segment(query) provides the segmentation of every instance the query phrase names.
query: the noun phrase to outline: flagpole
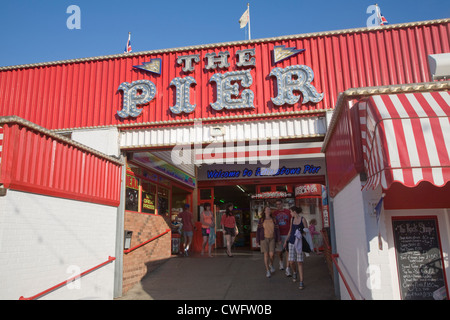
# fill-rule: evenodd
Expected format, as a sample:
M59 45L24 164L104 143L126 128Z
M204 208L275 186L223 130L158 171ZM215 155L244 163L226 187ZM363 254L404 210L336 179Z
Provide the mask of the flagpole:
M379 9L378 4L375 4L376 8L376 13L377 25L379 26L381 25L380 8Z
M250 23L250 14L249 3L247 3L248 9L249 20L248 23L248 34L249 40L251 40L251 36Z

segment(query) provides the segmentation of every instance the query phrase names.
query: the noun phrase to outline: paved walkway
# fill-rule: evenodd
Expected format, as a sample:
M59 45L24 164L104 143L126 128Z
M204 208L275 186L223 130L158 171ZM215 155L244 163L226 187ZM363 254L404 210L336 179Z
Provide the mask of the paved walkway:
M174 256L160 263L156 267L149 266L150 271L141 282L131 289L122 297L116 300L298 300L336 300L333 283L323 256L312 254L304 260L304 290L298 290L298 282L293 283L292 279L285 276L284 271L278 270L278 259L276 258L275 265L277 269L271 278L266 278L263 257L259 251L252 251L240 249L234 250L234 257L228 257L224 250L218 249L212 258L195 254L188 257Z

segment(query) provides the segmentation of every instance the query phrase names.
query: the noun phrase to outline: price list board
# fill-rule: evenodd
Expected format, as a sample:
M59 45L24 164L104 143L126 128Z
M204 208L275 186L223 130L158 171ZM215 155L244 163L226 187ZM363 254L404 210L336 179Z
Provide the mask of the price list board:
M401 298L405 300L424 300L443 299L447 298L447 290L443 265L442 253L440 244L437 217L392 217L394 241L400 286Z

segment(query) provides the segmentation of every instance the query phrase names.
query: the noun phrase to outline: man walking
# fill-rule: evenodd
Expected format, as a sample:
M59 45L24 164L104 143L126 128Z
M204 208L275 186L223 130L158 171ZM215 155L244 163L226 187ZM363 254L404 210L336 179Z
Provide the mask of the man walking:
M273 214L279 226L281 239L281 242L277 244L276 249L277 254L278 252L279 260L279 269L284 271L284 266L283 251L283 245L289 232L290 224L290 210L283 207L283 203L281 199L277 199L276 204L277 210ZM288 276L292 275L289 269L289 265L286 261L286 275Z

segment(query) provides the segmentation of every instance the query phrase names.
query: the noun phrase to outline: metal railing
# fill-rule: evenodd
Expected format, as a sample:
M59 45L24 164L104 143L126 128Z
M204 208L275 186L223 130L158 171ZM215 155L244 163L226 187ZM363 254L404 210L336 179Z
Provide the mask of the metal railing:
M325 230L321 230L321 231L324 241L326 247L326 251L329 253L331 260L335 266L352 300L356 300L356 299L344 275L338 263L337 258L339 258L339 254L332 254L331 247L329 243L328 235Z
M347 281L340 268L336 259L337 258L339 257L339 254L332 254L331 256L332 260L335 265L338 272L341 277L346 288L352 300L356 300L356 299Z
M166 234L172 230L170 229L166 229L166 231L138 245L126 250L124 250L125 255L126 254L137 249L138 248L145 245L150 242Z
M39 298L59 288L64 286L69 283L80 278L85 275L109 263L117 259L114 257L109 256L107 261L104 262L90 269L70 278L54 286L35 295L30 297L26 298L22 296L18 299L21 300L34 300Z

